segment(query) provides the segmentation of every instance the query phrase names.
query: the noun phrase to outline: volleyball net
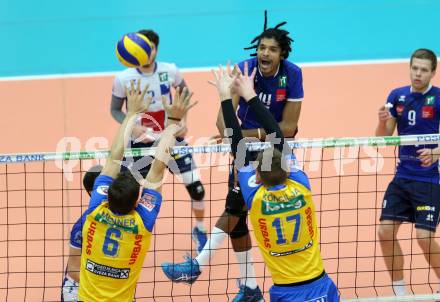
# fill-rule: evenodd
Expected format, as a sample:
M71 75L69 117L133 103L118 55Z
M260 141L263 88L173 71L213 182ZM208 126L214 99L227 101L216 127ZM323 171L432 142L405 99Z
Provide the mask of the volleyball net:
M300 164L310 179L321 234L320 245L326 271L338 286L343 301L427 301L440 298L436 293L439 281L427 263L417 241L413 224L403 224L398 233L405 261L404 272L408 296L396 298L393 294L390 278L383 259L377 234L383 194L394 175L399 145L431 145L440 143L440 135L432 135L295 140L289 142ZM82 152L19 154L0 154L0 301L59 301L62 281L69 251L69 237L72 226L88 206L89 197L82 187L82 177L89 168L105 161L109 151L86 151ZM184 254L196 250L191 238L191 230L194 222L189 195L178 176L168 173L163 186L163 203L155 228L151 244L136 291L136 301L182 301L231 301L237 292L236 280L239 276L237 261L228 239L216 253L209 266L192 286L171 283L163 274L159 264L170 261L181 262ZM208 231L212 228L223 211L230 165L230 145L178 146L172 152L182 155L192 153L197 164L205 190L205 224ZM268 290L273 283L253 239L253 252L258 282L268 302ZM153 155L155 149L131 149L131 155L138 156ZM267 147L267 143L249 143L248 149L259 150Z

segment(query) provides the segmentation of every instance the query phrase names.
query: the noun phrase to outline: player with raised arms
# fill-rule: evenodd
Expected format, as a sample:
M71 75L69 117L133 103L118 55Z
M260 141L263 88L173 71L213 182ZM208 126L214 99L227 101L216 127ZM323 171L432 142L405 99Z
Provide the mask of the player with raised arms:
M232 77L228 66L225 72L221 67L215 75L215 84L219 93L222 111L226 127L232 129L231 149L235 160L235 167L238 171L238 180L253 229L257 244L271 273L274 284L270 289L270 302L307 301L325 301L332 302L339 301L338 289L325 272L319 247L319 234L310 185L307 175L299 169L292 151L285 141L283 134L276 120L259 99L254 89L255 68L249 77L246 63L243 75ZM241 128L236 117L231 98L231 90L244 99L257 120L270 138L272 147L258 153L256 161L250 162L253 158L245 147Z
M188 88L179 70L175 64L158 61L156 60L159 44L159 35L152 30L142 29L137 32L146 37L151 43L152 48L149 61L146 65L136 68L128 68L116 75L113 85L111 105L111 113L114 119L120 123L124 120L125 114L122 110L123 105L126 99L125 88L130 86L130 81L142 81L142 87L149 85L147 95L151 97L152 101L148 109L137 124L133 127L133 140L131 143L131 148L147 148L152 146L155 140L161 139L161 132L165 126L165 122L167 118L166 113L162 104L162 98L165 97L169 105L172 101L171 92L172 88L179 88L181 92ZM192 230L192 238L195 243L196 250L199 252L205 244L207 239L206 232L204 225L204 198L205 192L204 187L200 180L200 176L195 163L191 154L187 154L183 156L178 155L174 156L177 166L176 168L170 168L171 172L180 176L190 196L192 203L191 204L195 219L195 225ZM128 169L139 169L140 173L144 178L150 166L148 162L139 157L134 157L134 165ZM183 123L182 129L177 133L179 145L187 145L183 138L187 132L186 123ZM130 157L125 160L131 160Z
M291 44L293 40L289 37L289 32L281 28L286 22L281 23L272 28L267 28L267 12L265 12L264 31L250 42L256 44L246 49L256 49L255 57L244 61L238 64L239 69L243 70L245 62L251 68L257 68L257 73L254 80L255 90L260 100L269 110L279 125L285 137L293 138L297 131L297 126L301 108L301 102L304 96L302 81L302 71L298 66L287 60L291 51ZM229 234L236 256L240 271L239 292L233 301L238 302L243 301L250 302L262 300L262 294L258 286L254 269L251 249L252 245L247 224L247 211L239 206L244 203L240 188L234 184L234 177L231 169L228 185L228 193L226 199L224 212L218 220L205 247L195 259L199 265L199 270L194 270L191 259L179 264L164 263L162 267L166 275L175 282L193 283L209 263L211 258ZM238 96L232 95L234 109L238 109L237 115L240 120L243 136L261 140L266 139L266 132L245 100ZM225 135L225 127L221 110L220 109L217 121L217 126L221 135ZM257 152L252 155L256 158Z
M173 105L168 105L165 98L163 104L168 116L165 129L157 146L154 159L142 186L138 182L130 171L120 172L120 166L126 144L138 114L146 111L153 98L148 97L146 104L144 100L148 85L141 90L141 81L137 81L137 88L134 90L134 81L130 81L130 89L126 90L127 100L127 113L113 141L109 157L100 174L95 181L88 209L83 216L80 282L78 296L79 300L88 302L93 301L99 302L112 301L133 301L135 289L150 242L154 225L161 206L162 198L161 194L163 175L168 162L172 159L169 153L169 148L175 144L177 132L181 130L181 120L189 109L196 104L189 103L192 94L177 89Z

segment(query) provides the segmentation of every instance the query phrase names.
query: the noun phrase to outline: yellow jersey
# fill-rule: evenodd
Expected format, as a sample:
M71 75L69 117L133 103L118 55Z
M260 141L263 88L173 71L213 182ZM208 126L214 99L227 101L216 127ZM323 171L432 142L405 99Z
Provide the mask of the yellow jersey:
M301 282L313 279L322 274L324 269L319 247L319 232L316 221L314 205L312 199L308 178L303 171L293 168L285 184L267 188L255 182L255 171L250 165L239 170L238 176L240 187L248 209L258 246L270 271L274 284L287 284Z
M80 278L80 285L78 294L79 300L87 302L92 301L100 302L109 301L122 301L132 302L133 300L136 286L146 254L149 248L152 232L160 207L162 199L160 193L152 190L144 189L139 205L127 215L117 215L110 210L107 198L107 190L113 180L110 176L101 175L95 181L94 187L88 209L83 217L82 236L83 240L82 244Z

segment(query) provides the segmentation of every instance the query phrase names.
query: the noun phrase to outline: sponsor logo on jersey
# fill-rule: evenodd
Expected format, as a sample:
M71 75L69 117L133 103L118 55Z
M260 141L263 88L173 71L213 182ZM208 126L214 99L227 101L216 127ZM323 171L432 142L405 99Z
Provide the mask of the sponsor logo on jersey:
M284 252L276 252L270 251L270 255L276 257L286 256L298 253L308 249L313 246L313 240L310 240L306 245L298 249L293 250Z
M399 105L396 107L396 111L398 115L402 115L402 114L404 110L404 105Z
M141 204L150 212L155 208L157 200L157 198L153 195L146 193L144 194L143 194L139 202Z
M300 195L296 197L293 195L284 194L280 196L276 196L269 193L263 194L262 207L262 213L266 215L271 215L288 212L290 211L297 210L305 206L306 202L303 195Z
M101 195L108 195L108 192L109 186L105 185L103 186L101 186L97 187L96 192Z
M306 219L308 231L311 238L315 237L314 236L313 220L312 213L312 209L309 207L308 207L305 212L306 216Z
M266 219L265 218L261 218L258 220L259 226L259 228L264 241L264 246L267 248L271 248L271 244L268 231Z
M405 95L401 95L400 97L399 95L398 102L405 102L406 96Z
M168 81L168 72L162 72L160 73L159 74L159 78L160 82L164 82Z
M425 100L425 105L429 106L433 106L435 101L435 96L427 96Z
M134 264L136 261L142 248L142 235L136 235L135 237L134 246L130 257L129 264L130 265Z
M427 119L433 119L434 115L434 107L432 106L423 106L422 109L422 118Z
M419 211L426 211L435 212L435 206L430 206L424 205L426 206L417 206L416 210Z
M276 100L277 102L282 101L286 99L286 89L284 88L280 89L277 89L276 92Z
M87 255L91 255L92 251L92 245L96 229L96 222L94 221L92 221L87 231L87 238L86 253Z
M130 268L117 268L104 265L100 264L94 262L89 259L87 259L86 266L86 270L94 274L111 278L118 279L127 279L129 278Z
M286 87L287 83L287 76L281 76L279 79L278 87L279 86L281 88Z

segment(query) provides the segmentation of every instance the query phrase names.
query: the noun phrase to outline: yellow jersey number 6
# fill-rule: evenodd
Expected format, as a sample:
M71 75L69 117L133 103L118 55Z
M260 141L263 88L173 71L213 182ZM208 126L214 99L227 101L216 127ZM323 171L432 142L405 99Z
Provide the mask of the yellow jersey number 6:
M121 231L119 229L113 228L108 228L107 233L106 231L105 239L103 244L102 251L106 256L110 256L112 257L116 256L119 248L119 242L115 239L121 239L122 235ZM113 234L113 239L112 237Z

